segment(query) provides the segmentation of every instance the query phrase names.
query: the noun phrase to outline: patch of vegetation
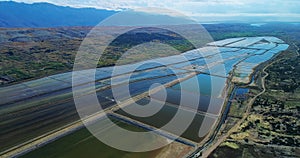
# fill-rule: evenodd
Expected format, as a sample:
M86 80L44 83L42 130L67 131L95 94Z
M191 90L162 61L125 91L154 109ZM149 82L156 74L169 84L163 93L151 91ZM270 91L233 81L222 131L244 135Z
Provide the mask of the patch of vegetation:
M299 82L299 72L289 73L289 71L298 65L300 61L299 56L287 57L281 55L274 59L275 62L266 69L269 75L266 79L266 92L257 98L256 99L252 106L251 113L239 129L239 131L230 136L232 140L239 141L246 143L250 142L265 145L275 145L296 147L300 147L300 120L299 122L300 114L300 92L298 84ZM281 84L283 80L287 80L287 78L291 79L294 83ZM292 85L289 87L286 85Z
M271 73L268 74L270 74L267 79L267 88L270 89L277 90L281 90L285 92L288 92L295 93L296 89L299 88L300 84L300 79L299 81L300 75L300 56L298 56L293 58L285 59L279 61L268 69L267 71Z
M294 148L275 147L270 147L258 145L245 144L241 143L236 144L240 147L235 149L234 149L228 146L222 146L218 148L208 157L211 158L259 158L265 158L284 157L297 157L299 153L299 150Z
M135 29L128 32L119 36L113 41L111 43L106 49L103 53L102 57L101 57L98 65L99 67L106 66L110 66L115 65L122 55L126 53L130 49L134 47L144 43L153 42L160 43L168 45L176 50L181 53L195 48L192 43L182 37L178 34L170 31L154 28L148 27L150 28L145 28ZM143 53L139 52L137 54L125 56L126 60L123 64L126 64L140 61L144 59L150 59L172 55L174 54L166 52L169 50L160 50L156 49L151 52L151 51L144 50ZM144 47L145 50L150 48Z
M299 32L295 32L296 28L295 27L282 24L277 27L274 26L277 30L270 34L280 38L287 42L290 46L289 49L282 53L272 60L274 63L265 70L269 75L266 79L266 92L255 100L250 114L240 128L238 132L233 133L227 141L239 144L240 148L238 149L234 149L227 146L219 146L209 157L227 157L225 155L237 154L232 157L297 157L299 154L299 150L295 150L300 147L300 114L300 105L299 68L300 58L297 51L300 44L300 36ZM258 73L255 77L256 83L251 85L250 96L255 95L261 92L262 88L260 80L264 74L258 71ZM237 112L238 103L234 102L232 111L230 118ZM262 34L261 29L257 30L257 35L264 34L269 34L268 29ZM285 25L286 29L281 28ZM265 26L271 26L269 24ZM255 149L255 151L250 150Z
M238 149L239 147L239 145L233 142L225 142L220 145L222 146L227 146L233 149Z
M33 79L72 70L75 56L83 40L92 28L88 27L66 27L68 28L30 29L1 29L0 33L1 37L0 47L1 45L0 60L1 61L0 72L1 84L5 84L22 81L26 79ZM145 28L140 30L138 29L127 33L119 37L108 46L98 64L99 67L115 65L117 60L129 49L136 45L146 42L157 42L169 45L179 52L184 52L188 50L194 49L190 42L173 32L164 30L160 30L153 28ZM215 40L220 40L233 37L262 36L275 36L285 41L291 46L288 52L293 52L295 49L294 45L300 46L300 28L298 25L286 23L270 23L259 27L246 24L215 24L203 25ZM172 55L166 49L159 52L152 52L140 54L134 54L128 57L124 64L143 60ZM285 80L282 76L282 84L289 84L284 90L295 89L299 82L292 79ZM294 67L290 67L288 71L299 71L299 66L295 65ZM183 26L183 30L187 32L191 30ZM116 29L112 27L108 32L112 32ZM208 39L203 39L202 43Z

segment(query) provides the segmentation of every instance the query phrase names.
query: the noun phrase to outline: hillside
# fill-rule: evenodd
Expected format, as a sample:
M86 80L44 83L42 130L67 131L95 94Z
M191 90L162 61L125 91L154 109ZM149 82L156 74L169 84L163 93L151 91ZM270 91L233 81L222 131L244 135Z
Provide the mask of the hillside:
M99 9L87 8L74 8L68 7L58 6L48 3L36 3L30 4L20 3L9 1L0 2L0 27L10 27L8 28L17 27L48 27L71 26L94 26L104 19L116 13L116 11L103 10Z

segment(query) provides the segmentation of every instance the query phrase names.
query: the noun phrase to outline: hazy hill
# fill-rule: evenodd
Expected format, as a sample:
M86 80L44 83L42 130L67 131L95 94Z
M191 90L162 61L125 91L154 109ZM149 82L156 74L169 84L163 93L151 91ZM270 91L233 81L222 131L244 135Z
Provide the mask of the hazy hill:
M74 8L68 7L58 6L48 3L36 3L30 4L20 3L9 1L4 2L0 2L0 27L48 27L71 26L93 26L97 24L104 19L113 14L117 12L115 11L103 10L99 9L87 8Z

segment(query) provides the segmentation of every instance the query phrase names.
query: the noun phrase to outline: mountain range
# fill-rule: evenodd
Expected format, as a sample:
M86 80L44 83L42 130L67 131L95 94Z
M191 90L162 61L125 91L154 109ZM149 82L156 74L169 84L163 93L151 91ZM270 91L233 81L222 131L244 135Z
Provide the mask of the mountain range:
M0 27L10 27L8 28L17 27L50 27L73 26L94 26L104 19L118 12L116 11L109 10L90 8L74 8L62 6L58 6L53 4L47 3L35 3L31 4L21 3L10 1L4 1L0 3Z

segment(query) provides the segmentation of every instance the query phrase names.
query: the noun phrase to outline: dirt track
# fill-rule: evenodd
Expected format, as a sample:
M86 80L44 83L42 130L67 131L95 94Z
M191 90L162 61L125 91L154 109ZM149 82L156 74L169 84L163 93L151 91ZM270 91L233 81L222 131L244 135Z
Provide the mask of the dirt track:
M273 64L273 62L269 64L261 71L266 74L265 75L265 76L261 78L262 82L262 85L263 91L262 91L258 94L252 98L250 100L248 104L247 103L247 108L245 113L243 115L242 119L237 122L235 126L230 129L226 134L220 136L216 142L214 142L214 144L207 149L203 151L202 156L203 157L207 157L223 142L234 132L237 131L240 126L245 120L248 116L250 112L252 106L257 97L261 95L266 92L265 83L265 78L268 77L269 74L266 72L265 71L269 66Z

